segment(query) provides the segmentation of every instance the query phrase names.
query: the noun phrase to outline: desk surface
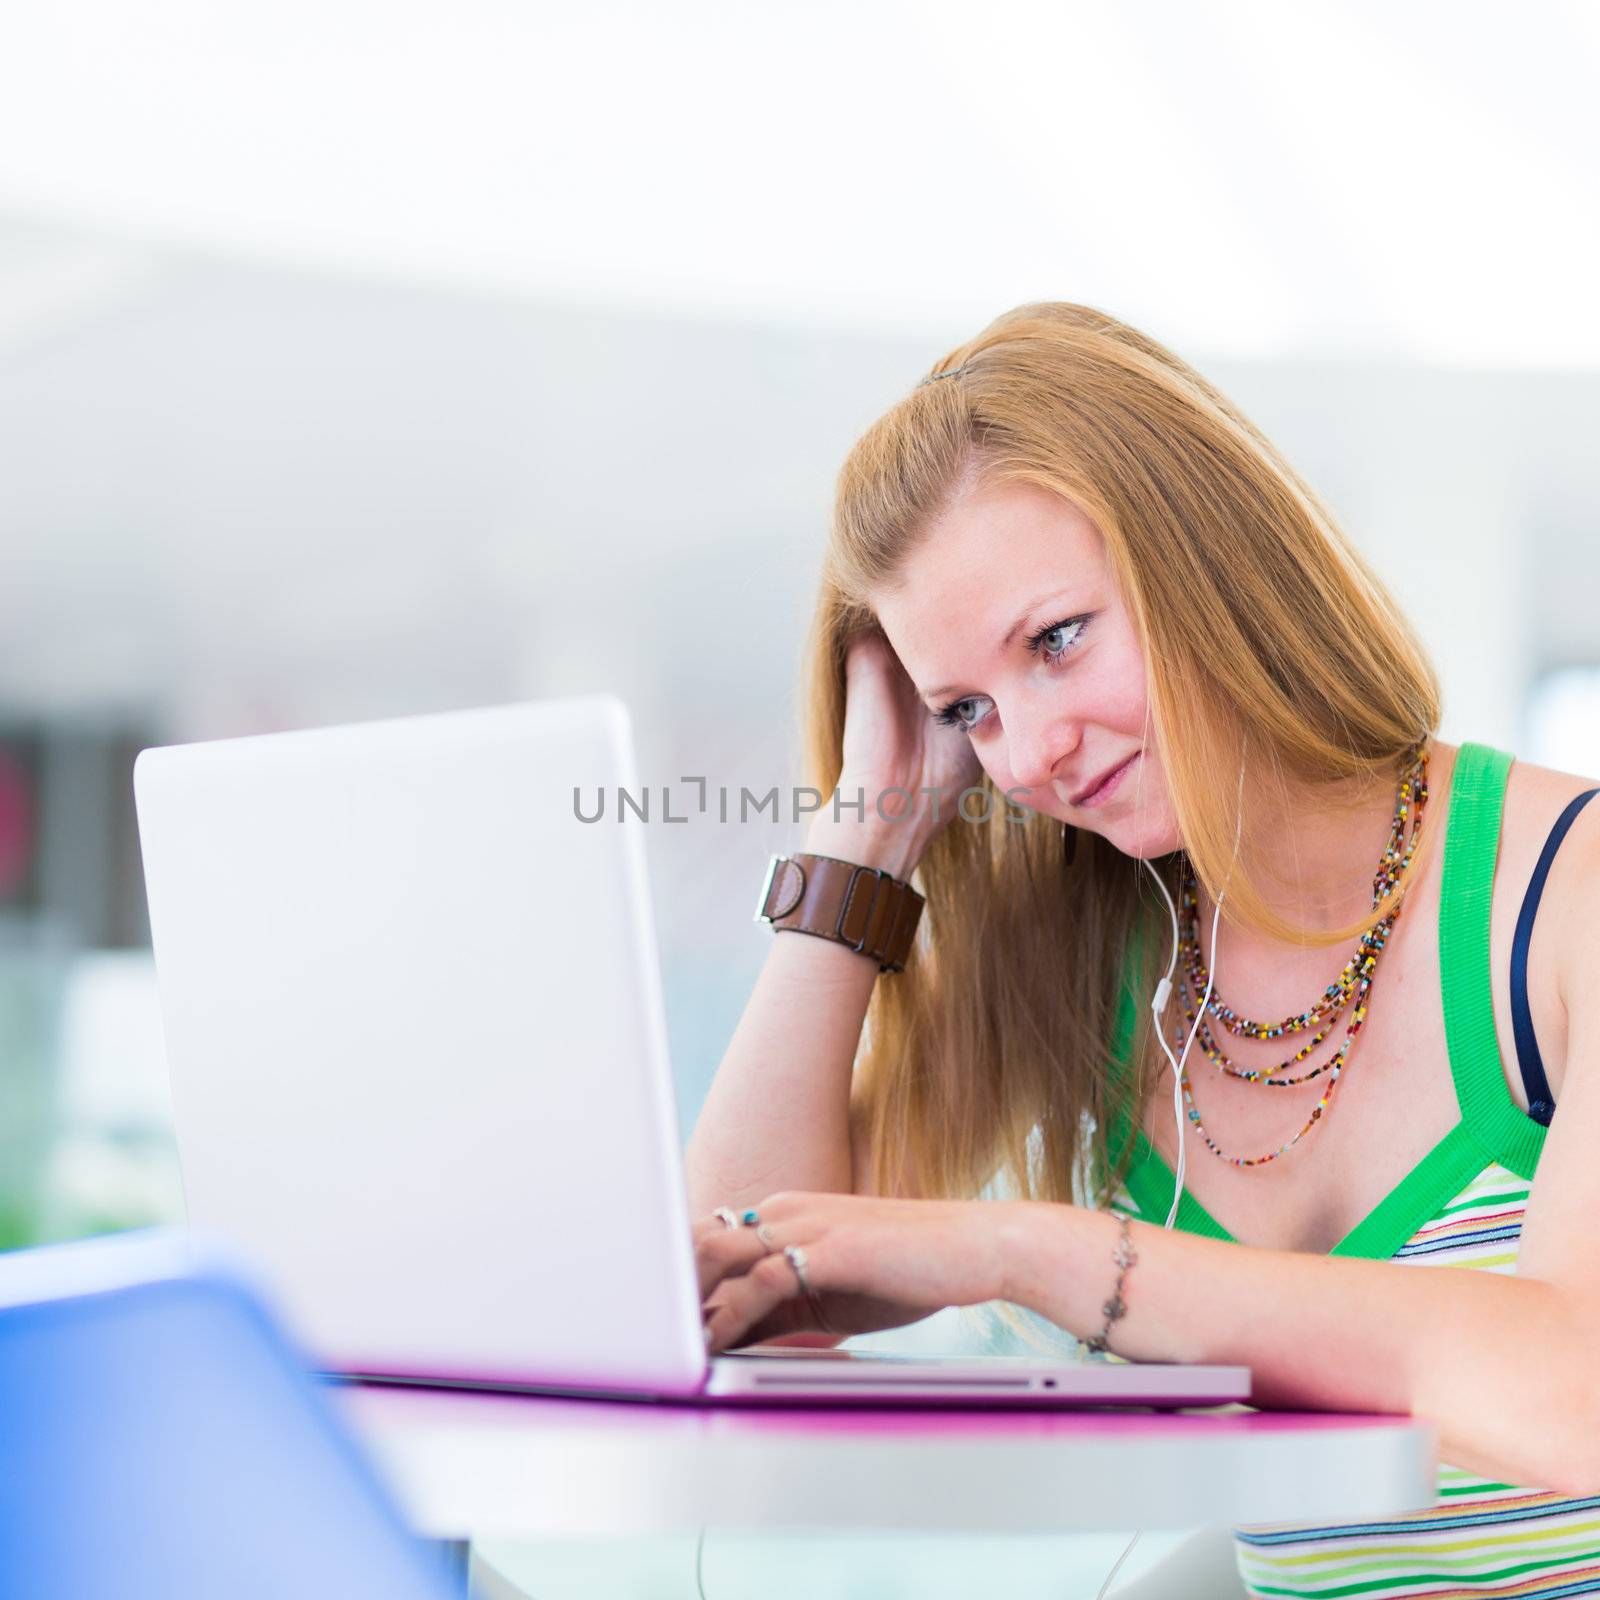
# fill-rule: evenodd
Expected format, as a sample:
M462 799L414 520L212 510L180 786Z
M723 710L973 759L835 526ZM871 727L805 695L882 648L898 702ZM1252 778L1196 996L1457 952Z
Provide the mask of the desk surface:
M375 1456L419 1534L444 1539L653 1534L717 1528L865 1528L960 1532L1035 1532L1357 1518L1388 1514L1433 1503L1436 1437L1432 1428L1407 1418L1262 1412L1233 1408L1181 1413L906 1411L829 1407L743 1409L529 1397L352 1384L332 1386L335 1402Z

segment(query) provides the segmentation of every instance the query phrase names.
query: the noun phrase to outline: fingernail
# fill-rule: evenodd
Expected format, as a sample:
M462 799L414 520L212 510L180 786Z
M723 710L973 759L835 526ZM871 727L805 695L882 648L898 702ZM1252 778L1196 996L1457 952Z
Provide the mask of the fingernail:
M708 1351L711 1349L713 1342L713 1335L709 1326L704 1326L703 1331L705 1345Z

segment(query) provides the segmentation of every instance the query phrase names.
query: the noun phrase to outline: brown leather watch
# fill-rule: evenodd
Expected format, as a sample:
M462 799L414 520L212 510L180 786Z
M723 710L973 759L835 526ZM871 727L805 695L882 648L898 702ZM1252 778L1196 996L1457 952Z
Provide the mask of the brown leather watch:
M772 856L754 920L767 920L775 931L798 931L833 940L877 961L882 972L902 971L911 948L924 902L923 896L903 882L878 869L802 851L790 857Z

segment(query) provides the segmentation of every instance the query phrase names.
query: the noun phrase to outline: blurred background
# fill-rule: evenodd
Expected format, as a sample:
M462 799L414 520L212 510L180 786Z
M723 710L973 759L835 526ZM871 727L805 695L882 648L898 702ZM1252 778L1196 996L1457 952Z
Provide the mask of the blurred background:
M6 7L0 25L0 1245L121 1228L182 1214L129 778L139 747L607 689L632 707L647 784L796 782L796 677L836 469L854 436L949 349L1019 301L1067 298L1102 306L1169 343L1230 391L1318 486L1414 615L1444 674L1448 737L1482 739L1564 768L1600 773L1600 320L1592 284L1600 245L1600 7L1574 4L1027 3L591 4L54 0ZM648 831L683 1129L689 1128L771 939L749 916L768 852L798 844L798 828L714 820Z

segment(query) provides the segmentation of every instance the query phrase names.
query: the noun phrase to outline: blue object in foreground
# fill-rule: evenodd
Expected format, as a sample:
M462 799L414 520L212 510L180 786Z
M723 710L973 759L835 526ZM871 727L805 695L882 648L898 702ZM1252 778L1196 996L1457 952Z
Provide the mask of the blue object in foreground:
M383 1596L385 1600L442 1600L449 1592L431 1552L409 1535L367 1464L248 1283L181 1233L158 1231L0 1255L0 1595L100 1600L299 1600L303 1597Z

